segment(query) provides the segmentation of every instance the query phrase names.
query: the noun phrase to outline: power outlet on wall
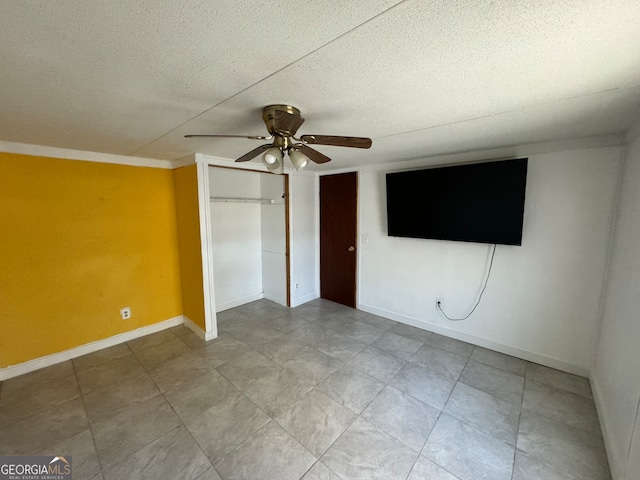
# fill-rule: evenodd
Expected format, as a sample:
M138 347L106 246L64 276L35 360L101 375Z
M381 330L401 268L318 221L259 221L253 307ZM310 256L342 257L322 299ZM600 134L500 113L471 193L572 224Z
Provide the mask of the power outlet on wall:
M439 310L439 309L443 307L443 302L441 298L436 298L435 303L435 308Z
M130 307L126 307L121 309L120 310L121 319L123 320L126 320L131 318L131 309Z

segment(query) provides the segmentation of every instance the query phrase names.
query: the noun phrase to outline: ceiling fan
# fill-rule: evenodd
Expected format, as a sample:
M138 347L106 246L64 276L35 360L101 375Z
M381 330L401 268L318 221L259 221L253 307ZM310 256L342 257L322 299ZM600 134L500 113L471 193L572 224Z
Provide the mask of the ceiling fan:
M295 137L297 131L304 121L298 108L288 105L268 105L263 110L263 119L270 136L218 135L185 135L186 138L202 137L211 138L246 138L256 140L272 140L272 142L261 145L235 160L235 162L246 162L263 153L262 160L266 167L273 173L281 174L284 170L284 156L287 152L291 161L296 170L301 170L311 161L320 164L330 162L330 158L310 147L309 145L327 145L369 149L373 142L370 138L358 137L315 135L303 135L299 138Z

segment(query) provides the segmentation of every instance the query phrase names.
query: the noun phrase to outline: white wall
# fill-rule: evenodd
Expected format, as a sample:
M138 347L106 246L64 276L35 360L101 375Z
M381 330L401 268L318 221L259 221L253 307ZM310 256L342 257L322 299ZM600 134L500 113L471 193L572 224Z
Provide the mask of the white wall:
M368 245L360 244L359 253L358 308L527 359L583 375L588 374L599 322L600 301L621 153L620 146L529 155L523 242L522 247L498 246L489 285L476 312L465 322L451 322L442 318L435 309L435 299L440 297L449 316L464 316L476 300L487 265L489 246L480 244L388 237L386 231L385 171L362 171L360 175L359 232L369 238Z
M290 210L291 244L290 258L291 266L291 306L294 307L319 297L319 202L318 177L306 175L291 175L289 188L291 211Z
M640 480L640 419L637 414L640 404L640 121L630 132L625 158L605 297L601 330L592 377L592 381L602 423L614 479Z
M284 190L284 177L279 175L265 174L260 174L260 194L262 198L272 199L273 203L262 204L260 210L261 220L262 256L262 283L264 298L286 306L287 302L286 287L286 226Z
M260 203L217 202L211 200L211 233L213 254L216 313L262 297L263 293L262 272L261 207ZM260 198L260 173L220 168L209 168L209 178L210 196L236 198L241 197Z

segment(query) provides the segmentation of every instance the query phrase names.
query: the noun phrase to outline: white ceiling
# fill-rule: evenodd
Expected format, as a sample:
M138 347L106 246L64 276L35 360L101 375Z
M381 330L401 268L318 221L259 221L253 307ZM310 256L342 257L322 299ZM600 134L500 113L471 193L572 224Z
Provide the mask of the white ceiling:
M333 158L332 168L419 158L443 154L623 132L640 112L640 0L351 0L347 2L324 0L225 1L221 0L0 0L0 140L169 160L197 152L234 159L260 144L244 139L183 139L184 133L242 134L259 135L267 133L261 119L262 106L284 102L299 107L306 121L298 133L367 136L374 138L371 151L323 146L317 149Z

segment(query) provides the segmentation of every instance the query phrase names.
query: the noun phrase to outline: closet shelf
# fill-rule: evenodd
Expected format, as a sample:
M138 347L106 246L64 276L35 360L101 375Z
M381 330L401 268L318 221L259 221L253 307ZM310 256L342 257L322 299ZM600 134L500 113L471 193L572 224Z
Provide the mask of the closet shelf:
M240 197L221 197L211 196L209 201L216 202L226 202L230 203L234 202L239 203L251 203L272 204L276 203L274 199L262 198Z

